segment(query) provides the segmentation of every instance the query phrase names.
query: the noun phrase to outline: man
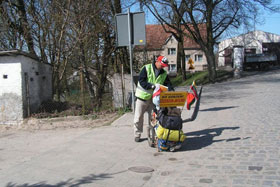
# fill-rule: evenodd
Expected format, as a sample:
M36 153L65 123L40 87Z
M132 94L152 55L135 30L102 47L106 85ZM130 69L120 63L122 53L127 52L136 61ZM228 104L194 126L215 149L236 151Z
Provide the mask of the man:
M152 100L153 88L154 90L156 84L161 84L167 86L169 91L174 90L170 81L167 74L167 71L162 68L167 67L168 67L168 60L167 58L163 56L159 56L157 59L155 63L145 65L141 70L139 75L138 84L137 86L135 95L137 99L135 108L134 125L134 131L135 141L138 142L140 141L141 134L143 131L143 126L144 114L146 111L151 112L152 108Z

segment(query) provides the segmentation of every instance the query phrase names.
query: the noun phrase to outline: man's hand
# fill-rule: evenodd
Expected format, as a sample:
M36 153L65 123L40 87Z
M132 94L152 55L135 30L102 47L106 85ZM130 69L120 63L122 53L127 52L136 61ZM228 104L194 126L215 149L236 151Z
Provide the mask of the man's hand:
M157 90L160 89L160 84L156 83L155 86L156 91Z
M156 83L157 84L153 84L151 87L151 89L159 89L160 88L160 84Z

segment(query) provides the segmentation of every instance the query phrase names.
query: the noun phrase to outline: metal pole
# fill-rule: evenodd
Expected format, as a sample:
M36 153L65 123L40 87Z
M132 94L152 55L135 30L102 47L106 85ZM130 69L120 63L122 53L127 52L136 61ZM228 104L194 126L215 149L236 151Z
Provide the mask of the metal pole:
M130 65L131 79L132 99L132 111L134 112L135 107L134 98L134 87L133 74L132 59L132 45L131 30L131 21L130 14L130 10L128 7L128 29L129 43L129 47L130 61Z

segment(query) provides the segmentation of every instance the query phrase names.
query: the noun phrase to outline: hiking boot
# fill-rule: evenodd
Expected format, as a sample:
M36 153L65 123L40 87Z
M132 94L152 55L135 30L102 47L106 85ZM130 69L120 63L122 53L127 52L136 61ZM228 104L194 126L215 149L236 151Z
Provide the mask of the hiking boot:
M135 137L135 142L140 142L140 137Z

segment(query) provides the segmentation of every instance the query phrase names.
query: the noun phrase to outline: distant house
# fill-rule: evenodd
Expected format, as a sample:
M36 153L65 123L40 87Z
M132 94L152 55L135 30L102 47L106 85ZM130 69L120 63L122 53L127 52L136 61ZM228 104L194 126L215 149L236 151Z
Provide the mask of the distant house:
M40 106L42 102L47 100L52 99L52 67L48 64L43 63L38 61L36 57L24 52L15 50L13 51L4 51L0 52L0 124L18 124L22 122L23 118L28 116L28 114L32 113L37 111Z
M166 56L169 60L169 71L177 71L177 60L178 42L174 36L170 33L166 33L161 25L146 25L146 47L137 47L134 52L135 59L141 62L149 60L154 61L157 56L161 55ZM194 61L194 67L196 71L200 71L206 69L207 69L207 61L204 52L200 48L198 44L190 38L184 37L184 48L185 56L186 70L190 69L189 61Z
M278 58L278 62L280 59L280 35L275 34L256 30L258 31L254 31L231 38L219 42L218 51L219 51L218 56L218 66L233 66L233 48L236 47L242 47L244 50L244 54L253 54L272 53L276 54Z

